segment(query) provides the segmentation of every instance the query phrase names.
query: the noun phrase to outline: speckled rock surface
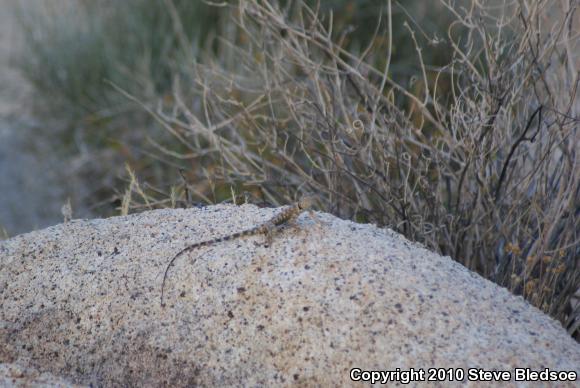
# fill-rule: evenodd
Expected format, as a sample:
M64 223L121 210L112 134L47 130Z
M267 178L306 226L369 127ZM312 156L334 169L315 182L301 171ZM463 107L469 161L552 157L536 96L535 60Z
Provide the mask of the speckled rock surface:
M55 376L47 372L42 373L30 367L12 363L0 363L0 387L14 387L23 388L27 387L44 388L52 387L65 388L71 388L82 387L79 385L73 384L61 378Z
M161 308L159 299L162 275L169 258L187 244L221 236L256 225L280 210L222 205L201 209L152 211L126 217L66 223L0 242L0 362L28 361L29 366L76 383L111 386L126 385L325 385L350 384L350 368L386 370L441 367L478 367L488 369L511 370L516 367L580 371L580 348L557 323L523 301L450 260L413 245L395 233L368 225L359 225L319 213L320 226L305 214L299 218L297 227L283 228L269 247L263 245L263 236L246 237L190 252L180 257L170 271L166 291L167 307Z

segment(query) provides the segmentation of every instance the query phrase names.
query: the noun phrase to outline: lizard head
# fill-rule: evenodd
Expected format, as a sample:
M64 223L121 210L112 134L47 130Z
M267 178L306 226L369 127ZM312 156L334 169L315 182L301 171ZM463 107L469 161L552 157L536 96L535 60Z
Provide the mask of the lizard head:
M298 202L298 206L301 210L308 209L312 207L315 201L315 196L311 195L309 195L301 198Z

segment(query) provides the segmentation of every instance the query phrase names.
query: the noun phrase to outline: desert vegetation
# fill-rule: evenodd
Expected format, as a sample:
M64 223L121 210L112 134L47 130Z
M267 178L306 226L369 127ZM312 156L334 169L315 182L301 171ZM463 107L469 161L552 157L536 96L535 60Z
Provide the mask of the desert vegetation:
M243 201L285 204L308 192L318 194L318 208L344 218L386 226L455 260L526 299L561 322L576 339L580 334L580 303L573 298L580 286L580 224L579 111L580 27L577 0L467 1L440 0L431 4L427 16L421 4L386 1L379 6L372 2L339 1L326 3L243 0L202 6L190 15L212 15L215 24L201 29L178 1L158 1L155 16L163 15L165 29L151 33L143 19L134 31L87 32L86 52L71 50L65 70L51 58L51 50L65 50L60 40L31 39L39 47L25 56L26 70L39 90L66 105L58 111L68 114L77 130L93 131L95 149L115 155L111 160L114 177L125 167L125 182L109 180L110 191L103 198L123 213L162 207L191 206L198 202ZM152 35L135 46L114 47L112 35ZM432 20L435 14L439 23L430 25L423 20ZM356 15L356 8L375 10ZM93 11L82 16L89 19L100 13ZM76 74L96 76L76 80ZM64 130L64 138L76 138ZM64 71L63 82L55 76ZM113 145L102 141L114 137Z

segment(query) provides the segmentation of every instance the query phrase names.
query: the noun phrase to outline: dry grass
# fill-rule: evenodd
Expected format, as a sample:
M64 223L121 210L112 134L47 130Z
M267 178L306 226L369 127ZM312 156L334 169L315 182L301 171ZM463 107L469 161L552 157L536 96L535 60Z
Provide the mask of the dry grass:
M320 194L320 208L344 218L390 226L412 240L451 257L510 290L563 322L571 334L579 336L580 308L573 310L571 300L579 285L580 230L579 101L577 96L579 60L578 0L549 0L440 2L454 17L445 40L433 41L407 26L416 48L416 75L404 84L391 76L391 12L366 50L354 54L341 46L341 31L332 31L332 18L300 3L283 9L263 0L242 0L231 10L234 23L224 27L217 54L175 79L172 99L151 112L174 139L166 144L153 144L167 164L187 168L186 180L164 196L149 187L149 203L132 203L139 207L178 205L192 197L217 201L235 194L255 195L273 203L284 203L307 191ZM422 61L425 50L449 50L453 59L444 67L434 67Z

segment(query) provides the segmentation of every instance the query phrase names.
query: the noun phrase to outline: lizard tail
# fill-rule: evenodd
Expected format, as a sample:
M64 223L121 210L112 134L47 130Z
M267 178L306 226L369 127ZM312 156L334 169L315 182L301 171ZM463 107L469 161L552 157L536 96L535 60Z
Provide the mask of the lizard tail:
M165 307L164 300L164 290L167 277L169 270L173 265L176 259L183 254L187 252L197 248L216 244L224 241L228 241L234 239L244 236L255 234L260 228L252 228L247 230L239 232L226 236L193 244L184 248L180 251L172 258L168 264L165 269L163 278L162 282L161 293L160 299L161 307Z

